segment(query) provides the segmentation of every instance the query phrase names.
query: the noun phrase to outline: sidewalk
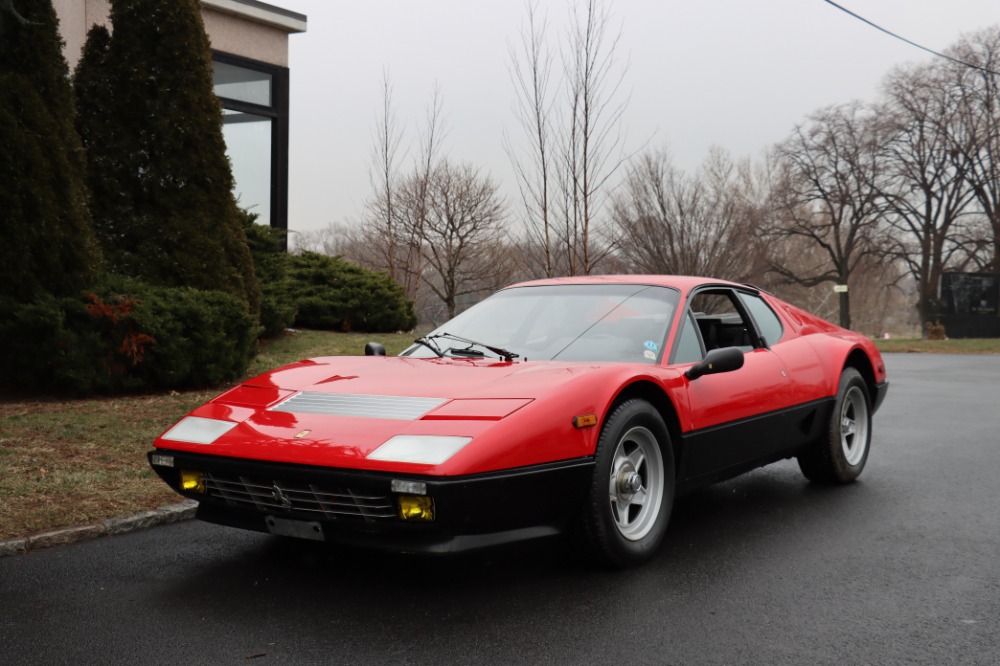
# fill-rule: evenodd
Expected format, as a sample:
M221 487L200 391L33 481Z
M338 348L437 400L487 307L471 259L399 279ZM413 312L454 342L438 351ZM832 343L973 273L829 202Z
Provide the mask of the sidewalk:
M106 519L89 525L55 529L19 538L0 540L0 557L26 553L32 551L59 546L100 537L127 533L155 526L172 523L193 518L198 503L192 500L186 500L178 504L162 506L155 510L141 512L133 515Z

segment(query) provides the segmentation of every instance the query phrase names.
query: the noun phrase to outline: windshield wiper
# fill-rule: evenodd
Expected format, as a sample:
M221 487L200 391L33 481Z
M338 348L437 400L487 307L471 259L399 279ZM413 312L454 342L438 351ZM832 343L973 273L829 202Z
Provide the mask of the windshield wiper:
M444 357L444 353L434 342L433 344L432 338L421 337L414 340L414 343L424 346L430 349L439 357Z
M505 361L512 362L515 358L519 358L519 354L510 351L499 347L495 347L481 342L455 335L445 332L429 336L428 335L427 340L431 340L441 338L467 344L470 346L463 349L455 349L449 350L455 353L469 355L482 355L482 352L477 352L470 347L475 346L479 346L495 354Z

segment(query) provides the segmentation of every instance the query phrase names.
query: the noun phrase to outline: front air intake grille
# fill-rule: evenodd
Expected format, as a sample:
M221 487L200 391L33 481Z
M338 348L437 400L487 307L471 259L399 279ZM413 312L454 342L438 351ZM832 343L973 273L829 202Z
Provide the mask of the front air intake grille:
M395 396L334 394L315 392L301 392L270 408L270 411L356 417L407 420L418 420L422 415L444 403L447 399Z
M207 496L235 506L253 507L269 514L285 514L313 520L320 519L360 522L376 522L394 519L396 515L395 507L389 496L357 492L349 488L329 485L220 474L215 471L205 474Z

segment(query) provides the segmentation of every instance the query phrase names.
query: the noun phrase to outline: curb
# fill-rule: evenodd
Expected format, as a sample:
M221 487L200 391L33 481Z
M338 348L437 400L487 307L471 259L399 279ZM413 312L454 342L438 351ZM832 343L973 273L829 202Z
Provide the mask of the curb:
M89 525L56 529L31 535L26 537L0 540L0 557L60 546L105 536L123 534L161 525L187 520L194 517L197 505L195 500L186 500L178 504L162 506L155 510L146 511L127 516L106 519Z

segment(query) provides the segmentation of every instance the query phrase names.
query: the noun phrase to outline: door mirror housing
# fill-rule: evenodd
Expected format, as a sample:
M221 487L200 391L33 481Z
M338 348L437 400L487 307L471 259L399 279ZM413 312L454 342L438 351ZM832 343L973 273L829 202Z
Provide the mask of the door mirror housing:
M386 352L385 348L381 343L375 342L368 342L365 347L364 352L366 356L386 356Z
M690 380L694 380L701 376L729 372L739 369L744 366L744 353L739 347L725 347L711 350L702 361L694 365L685 372L685 376Z

